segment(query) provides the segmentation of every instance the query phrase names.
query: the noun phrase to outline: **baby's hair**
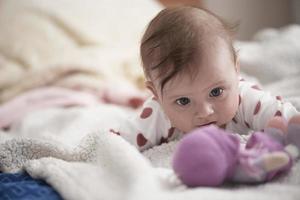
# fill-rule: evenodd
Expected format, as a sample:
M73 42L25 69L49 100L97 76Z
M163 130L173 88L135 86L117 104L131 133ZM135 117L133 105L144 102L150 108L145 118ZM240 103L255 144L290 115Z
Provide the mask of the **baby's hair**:
M237 27L227 23L222 19L213 13L205 9L193 7L184 6L180 7L167 8L159 12L155 18L150 22L142 38L140 49L141 58L145 75L147 79L152 79L155 77L151 77L151 72L157 69L158 75L156 78L160 81L161 92L163 91L164 85L174 77L182 72L188 72L192 75L196 74L198 68L190 67L193 62L199 62L200 56L195 59L195 54L200 55L203 50L204 52L204 44L206 39L212 36L216 36L226 41L231 52L234 62L236 61L236 53L233 46L233 36Z

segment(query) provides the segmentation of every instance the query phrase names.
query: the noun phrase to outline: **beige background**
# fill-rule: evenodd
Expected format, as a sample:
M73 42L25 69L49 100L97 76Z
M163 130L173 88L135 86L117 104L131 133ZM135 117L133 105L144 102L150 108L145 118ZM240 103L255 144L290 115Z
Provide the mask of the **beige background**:
M203 5L209 9L213 11L219 15L230 21L237 22L240 24L238 33L237 38L242 40L246 40L251 39L252 35L259 30L263 28L270 27L274 27L276 28L284 26L291 23L299 22L300 2L299 0L235 0L203 0Z

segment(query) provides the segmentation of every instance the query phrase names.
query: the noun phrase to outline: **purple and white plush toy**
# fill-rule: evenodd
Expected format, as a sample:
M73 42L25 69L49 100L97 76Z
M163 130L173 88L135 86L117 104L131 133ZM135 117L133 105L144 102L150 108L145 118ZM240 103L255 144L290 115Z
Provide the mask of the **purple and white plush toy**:
M242 146L238 137L231 133L225 131L213 125L208 126L196 129L187 134L178 145L173 158L173 168L175 172L184 184L191 187L204 186L218 186L227 181L241 183L258 183L268 181L272 179L281 173L289 171L294 161L299 156L300 138L300 117L291 119L287 125L283 119L277 118L270 121L264 132L257 132L253 133L247 142L246 146Z

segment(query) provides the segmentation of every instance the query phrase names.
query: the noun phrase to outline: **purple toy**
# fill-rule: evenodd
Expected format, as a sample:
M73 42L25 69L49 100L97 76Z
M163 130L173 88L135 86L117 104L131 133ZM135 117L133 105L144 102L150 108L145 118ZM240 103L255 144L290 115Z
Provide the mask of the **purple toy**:
M249 183L253 183L262 182L270 180L278 174L287 171L291 168L294 159L286 152L283 144L269 134L258 132L252 134L245 147L241 146L239 139L233 134L227 132L213 125L204 127L196 129L187 134L178 145L173 158L173 168L175 172L184 184L191 187L202 186L218 186L222 184L226 181Z

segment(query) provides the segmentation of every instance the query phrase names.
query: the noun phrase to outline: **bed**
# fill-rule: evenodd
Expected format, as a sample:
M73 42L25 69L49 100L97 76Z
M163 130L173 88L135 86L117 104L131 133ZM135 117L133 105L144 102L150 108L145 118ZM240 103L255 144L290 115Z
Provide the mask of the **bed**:
M227 184L217 188L204 187L200 188L186 188L177 178L169 165L178 140L160 145L141 153L117 135L105 132L110 127L116 126L118 121L137 112L140 103L149 95L143 86L143 78L138 56L138 43L146 24L162 7L157 2L150 0L71 0L52 1L42 0L0 0L0 127L0 199L159 199L205 199L216 200L251 199L295 200L300 198L300 162L296 163L289 174L284 175L269 183L254 185L233 185ZM266 29L256 34L253 40L246 42L236 41L235 45L239 52L242 72L245 78L253 80L275 95L281 95L284 100L290 101L300 110L300 25L290 25L281 29Z

